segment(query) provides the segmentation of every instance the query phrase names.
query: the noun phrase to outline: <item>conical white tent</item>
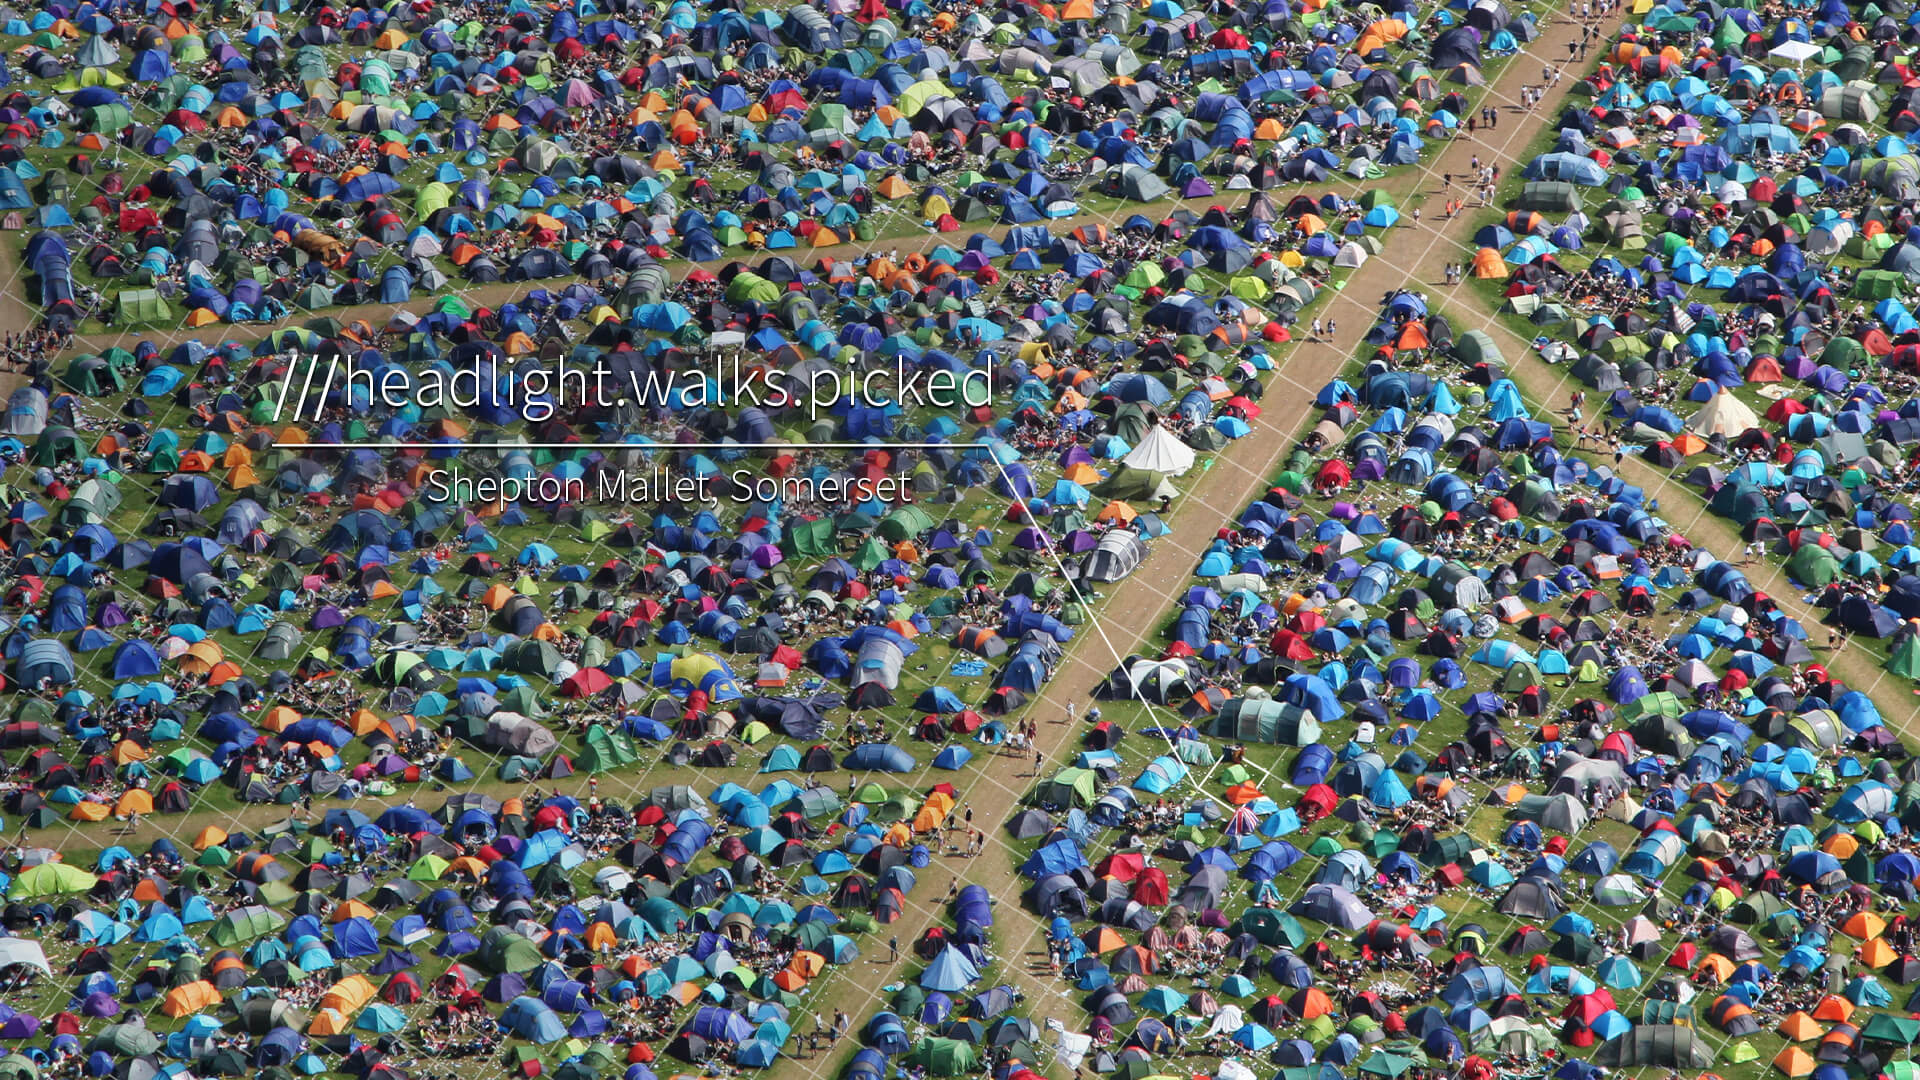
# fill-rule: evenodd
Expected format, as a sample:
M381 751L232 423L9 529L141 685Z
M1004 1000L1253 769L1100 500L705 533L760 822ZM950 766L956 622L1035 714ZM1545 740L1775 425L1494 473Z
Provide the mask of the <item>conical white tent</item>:
M1191 468L1195 460L1195 452L1162 426L1156 424L1147 433L1140 443L1123 458L1123 463L1134 468L1170 475L1181 475Z
M1751 408L1732 394L1723 390L1715 395L1685 424L1688 430L1705 438L1716 434L1732 438L1760 425L1759 418Z

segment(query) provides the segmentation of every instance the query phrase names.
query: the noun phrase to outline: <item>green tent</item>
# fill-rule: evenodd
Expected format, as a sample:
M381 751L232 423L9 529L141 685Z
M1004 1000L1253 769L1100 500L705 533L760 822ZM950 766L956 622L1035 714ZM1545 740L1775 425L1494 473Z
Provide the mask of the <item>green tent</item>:
M1123 464L1106 479L1096 486L1096 494L1111 499L1152 501L1165 496L1177 495L1177 491L1165 474L1137 468Z
M1920 1038L1920 1020L1909 1016L1900 1016L1889 1013L1877 1013L1866 1022L1860 1033L1861 1039L1909 1045Z
M831 520L823 517L793 525L784 539L784 545L791 554L803 556L823 556L834 552L836 547L834 529Z
M121 369L103 357L92 355L81 355L74 358L69 364L62 379L65 386L78 393L95 396L125 391L127 378Z
M123 290L116 296L115 317L118 322L125 324L143 323L150 324L172 323L176 317L168 302L153 288Z
M591 773L608 771L638 762L638 752L629 736L597 724L588 729L584 738L585 750L574 758L575 771Z
M1225 703L1215 718L1212 734L1242 742L1256 742L1294 746L1305 746L1319 741L1320 725L1312 713L1302 707L1270 698L1257 699L1235 698Z
M1885 670L1909 679L1920 678L1920 635L1907 635L1892 651L1884 666Z
M1525 184L1521 194L1512 204L1514 209L1551 213L1573 213L1583 210L1582 202L1574 185L1563 181L1532 181Z
M249 905L230 911L216 921L208 936L214 944L224 947L231 947L273 933L285 925L285 918L269 908L259 905Z
M1305 944L1307 937L1306 932L1296 918L1289 914L1269 908L1258 907L1249 909L1241 916L1240 923L1241 930L1251 935L1262 944L1296 949Z
M1454 348L1459 359L1470 365L1485 362L1497 364L1504 363L1501 351L1491 336L1481 330L1471 330L1463 333L1457 338Z
M957 1039L929 1037L917 1044L906 1058L908 1064L926 1069L928 1076L959 1076L972 1070L977 1062L977 1053L973 1045Z
M782 289L772 281L753 272L742 271L727 286L726 297L729 302L737 303L747 301L771 304L779 300Z
M1377 1051L1358 1069L1362 1074L1392 1080L1405 1074L1414 1064L1411 1058L1385 1051Z
M892 511L880 522L877 530L880 536L889 541L897 543L909 539L933 528L936 522L916 504L907 504Z
M488 970L498 973L529 971L541 965L542 960L538 946L529 939L502 927L493 927L482 939L479 954L480 963ZM660 925L649 913L650 900L636 913L658 929ZM667 922L665 929L671 931L677 924L678 917ZM668 907L674 907L669 900Z
M1833 551L1816 543L1803 543L1787 561L1787 569L1793 579L1807 586L1817 588L1831 584L1841 577L1840 562Z
M44 429L36 440L31 451L32 462L41 465L55 465L62 462L78 460L85 456L84 445L73 428L62 426L51 426Z
M1067 807L1088 807L1097 799L1097 776L1091 769L1065 768L1036 790L1033 800L1039 803Z
M89 107L80 110L81 121L87 130L103 134L115 134L132 125L133 121L129 107L124 104L113 103Z
M96 884L97 877L79 866L62 862L45 862L21 872L12 882L5 895L12 901L86 892Z

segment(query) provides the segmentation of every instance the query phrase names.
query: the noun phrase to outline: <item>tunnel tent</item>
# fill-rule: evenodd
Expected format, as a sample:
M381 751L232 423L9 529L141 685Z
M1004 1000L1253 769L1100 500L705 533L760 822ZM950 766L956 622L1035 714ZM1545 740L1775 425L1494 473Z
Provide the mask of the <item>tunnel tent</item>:
M1513 209L1545 213L1574 213L1582 210L1582 204L1575 185L1566 181L1552 180L1533 180L1525 183L1521 193L1511 204Z
M1293 746L1307 746L1319 742L1321 727L1314 714L1302 706L1283 702L1270 698L1242 698L1229 699L1217 712L1213 725L1213 734L1243 742L1255 742Z
M1838 86L1830 86L1821 95L1818 106L1820 114L1828 119L1865 125L1873 124L1880 118L1884 102L1877 87L1867 82L1851 82Z
M1122 580L1136 570L1147 553L1146 545L1139 533L1129 528L1112 529L1101 537L1095 549L1087 558L1081 571L1088 580L1106 583Z
M115 320L122 324L151 324L156 325L171 324L176 317L172 308L158 292L152 288L124 289L115 298Z
M1602 1044L1592 1055L1595 1063L1612 1068L1632 1068L1647 1066L1695 1070L1709 1068L1714 1062L1714 1054L1693 1027L1670 1024L1640 1024Z

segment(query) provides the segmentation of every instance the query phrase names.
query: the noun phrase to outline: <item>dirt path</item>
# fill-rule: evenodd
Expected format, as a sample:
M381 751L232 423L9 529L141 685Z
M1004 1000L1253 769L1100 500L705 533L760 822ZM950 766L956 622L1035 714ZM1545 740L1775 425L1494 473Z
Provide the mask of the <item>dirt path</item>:
M1191 582L1192 569L1222 523L1232 519L1266 487L1297 433L1318 413L1312 398L1351 358L1355 338L1373 323L1382 294L1417 282L1442 280L1441 267L1469 246L1480 215L1464 212L1450 222L1423 213L1424 225L1398 228L1386 239L1386 250L1358 269L1320 314L1346 326L1335 342L1302 341L1286 354L1262 404L1257 434L1237 441L1219 455L1176 504L1170 534L1154 541L1148 563L1101 600L1053 677L1031 703L1048 775L1074 755L1081 729L1067 719L1070 702L1083 708L1107 673L1130 653L1159 653L1158 632ZM990 836L985 854L974 860L946 860L936 865L958 872L965 883L983 884L997 897L995 941L1001 964L995 976L1020 988L1036 1027L1054 1018L1076 1031L1084 1014L1071 988L1046 970L1046 923L1020 904L1026 882L1017 872L1018 855L1002 828L1036 780L1033 758L995 755L967 774L962 800L975 808L976 825ZM1566 55L1567 42L1580 40L1578 22L1555 21L1490 90L1489 101L1501 104L1500 125L1474 139L1457 138L1426 168L1413 199L1401 206L1409 223L1413 205L1445 203L1442 175L1467 176L1474 156L1509 172L1538 131L1537 116L1554 116L1577 77L1563 74L1557 92L1528 113L1519 108L1521 86L1539 81L1539 63ZM913 901L911 921L944 926L944 911L924 903L944 895L945 881L936 873ZM1048 1075L1066 1076L1057 1066Z
M1173 533L1156 540L1148 564L1096 604L1097 613L1033 703L1046 765L1037 771L1032 756L984 755L959 780L960 806L973 808L976 826L989 836L985 851L977 860L942 855L924 872L902 920L862 944L865 955L804 1006L807 1012L844 1009L859 1023L885 1004L887 984L919 966L905 951L929 928L951 923L944 899L950 881L984 884L995 896L997 966L991 980L1013 984L1027 997L1025 1010L1042 1029L1049 1018L1077 1029L1082 1014L1076 999L1045 972L1045 924L1021 905L1016 855L1002 827L1040 774L1049 773L1073 753L1079 731L1067 718L1068 704L1086 702L1110 669L1131 652L1158 652L1154 637L1189 583L1192 568L1216 530L1263 490L1298 431L1317 413L1312 398L1350 359L1356 337L1372 324L1381 295L1399 287L1441 281L1443 264L1472 256L1471 234L1482 216L1469 211L1448 222L1436 211L1414 226L1410 211L1445 202L1441 175L1468 176L1474 156L1510 172L1538 129L1540 117L1555 116L1576 77L1564 74L1557 88L1529 114L1519 108L1520 88L1538 81L1540 64L1565 57L1568 43L1579 39L1579 24L1555 19L1489 90L1487 101L1501 108L1500 127L1451 142L1413 179L1382 183L1300 185L1298 190L1359 192L1376 187L1399 188L1405 221L1385 239L1386 249L1355 272L1318 313L1345 326L1331 342L1302 341L1286 353L1265 399L1259 435L1240 440L1213 458L1172 514ZM96 351L138 336L164 345L193 338L254 341L280 326L217 326L194 331L95 334L75 340L77 351ZM1490 319L1488 324L1529 393L1547 401L1558 371L1520 359L1526 344ZM818 253L843 259L869 249L924 250L980 231L1002 238L1007 226L986 226L957 233L841 246ZM376 304L321 313L342 321L386 322L398 308L428 312L437 297L402 305ZM470 305L499 305L552 282L494 285L458 293ZM837 1050L794 1063L814 1077L836 1076L854 1047L845 1043ZM285 817L285 807L249 807L232 816L254 828ZM1478 325L1478 314L1463 302L1453 316L1459 329ZM1237 192L1186 202L1195 208L1243 200ZM1158 217L1179 203L1170 201L1126 210ZM1661 480L1642 466L1631 473L1651 491ZM903 958L889 964L886 939L898 936ZM148 837L150 822L137 830L117 843ZM1292 195L1290 189L1273 193L1278 202Z

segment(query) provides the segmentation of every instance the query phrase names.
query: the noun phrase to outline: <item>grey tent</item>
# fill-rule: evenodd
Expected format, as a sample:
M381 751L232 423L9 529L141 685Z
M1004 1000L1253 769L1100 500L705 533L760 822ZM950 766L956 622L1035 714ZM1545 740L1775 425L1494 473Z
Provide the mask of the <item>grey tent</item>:
M1115 582L1127 577L1139 566L1146 553L1146 548L1138 533L1130 529L1115 529L1104 535L1084 564L1083 574L1088 579L1099 582Z
M1552 920L1561 914L1562 908L1553 886L1542 879L1530 876L1518 880L1496 904L1496 909L1499 913L1529 919Z
M705 809L707 805L706 800L687 785L668 785L651 789L642 805L658 807L664 810L677 811L688 809Z
M1551 213L1569 213L1581 210L1583 206L1573 183L1557 180L1538 180L1525 183L1520 195L1513 203L1514 209Z
M1824 117L1855 123L1870 124L1877 120L1882 111L1877 89L1872 84L1863 82L1852 82L1843 86L1831 87L1824 92L1819 103L1819 110Z
M1568 794L1550 795L1529 794L1521 797L1508 812L1511 819L1536 821L1543 830L1561 833L1573 833L1584 827L1591 818L1587 808L1578 798Z
M1288 909L1289 913L1345 930L1355 930L1367 925L1374 917L1370 909L1349 890L1340 886L1327 884L1314 884L1309 887L1303 897Z
M48 403L46 395L34 387L23 387L10 394L4 428L5 434L20 436L37 436L45 429L47 422Z
M486 742L490 748L510 750L517 754L541 757L557 748L560 742L549 729L528 717L513 712L497 712L488 718Z
M1598 238L1629 250L1645 249L1646 243L1643 215L1640 211L1621 208L1616 210L1602 210L1595 231Z
M899 646L893 642L879 637L871 637L860 647L854 678L854 686L877 682L889 690L897 689L905 657Z
M1101 191L1108 195L1141 202L1152 202L1167 197L1172 189L1162 180L1145 167L1133 164L1124 164L1108 169L1101 182Z
M1692 1027L1667 1024L1641 1024L1601 1045L1593 1056L1596 1064L1616 1068L1628 1068L1651 1065L1672 1068L1703 1069L1713 1064L1714 1056Z

